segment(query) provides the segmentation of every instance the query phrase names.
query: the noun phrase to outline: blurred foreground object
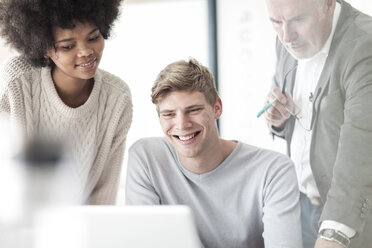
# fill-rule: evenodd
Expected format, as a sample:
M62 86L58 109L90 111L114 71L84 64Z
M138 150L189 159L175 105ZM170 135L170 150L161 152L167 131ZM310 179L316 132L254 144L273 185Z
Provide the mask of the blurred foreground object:
M10 140L14 137L7 127L7 121L2 117L0 127L1 142L0 147L0 193L3 201L0 205L0 248L6 247L19 248L34 248L34 216L45 208L53 206L61 206L74 205L79 203L77 196L73 191L74 187L74 183L71 165L65 153L64 147L61 142L40 137L36 137L20 147L11 147Z

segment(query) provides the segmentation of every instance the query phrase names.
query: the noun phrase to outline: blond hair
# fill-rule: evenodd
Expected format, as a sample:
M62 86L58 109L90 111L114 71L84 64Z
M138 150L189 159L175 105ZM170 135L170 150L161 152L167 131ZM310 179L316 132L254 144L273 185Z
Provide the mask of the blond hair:
M175 91L198 91L204 94L207 101L213 106L216 102L218 98L218 95L213 76L210 70L206 67L201 64L194 58L190 58L189 61L182 60L174 62L165 67L158 75L156 79L152 88L152 92L151 96L153 104L157 104L161 99L163 97L169 93Z

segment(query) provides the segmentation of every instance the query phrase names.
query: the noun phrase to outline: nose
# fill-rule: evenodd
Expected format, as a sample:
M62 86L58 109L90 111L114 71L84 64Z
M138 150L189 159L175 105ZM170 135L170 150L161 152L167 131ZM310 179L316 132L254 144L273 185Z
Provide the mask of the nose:
M283 23L282 30L282 38L283 42L288 43L290 43L294 41L297 37L297 33L295 29L290 25L292 24L287 23Z
M188 115L184 114L179 114L176 119L176 125L175 125L178 130L184 130L189 128L192 127L192 123L190 117Z
M80 47L78 54L78 56L83 57L87 57L93 54L94 52L94 50L88 46L84 45Z

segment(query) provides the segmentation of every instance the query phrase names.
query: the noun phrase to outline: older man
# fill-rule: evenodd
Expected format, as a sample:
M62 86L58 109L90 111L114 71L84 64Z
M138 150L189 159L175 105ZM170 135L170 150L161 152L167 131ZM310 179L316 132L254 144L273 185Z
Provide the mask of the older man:
M269 16L278 38L276 46L277 64L273 88L265 101L272 102L277 99L265 114L265 118L270 125L273 134L286 139L288 151L295 163L301 195L302 223L304 247L332 247L342 247L365 248L372 246L372 217L369 210L372 203L372 54L372 18L358 11L342 0L266 0Z

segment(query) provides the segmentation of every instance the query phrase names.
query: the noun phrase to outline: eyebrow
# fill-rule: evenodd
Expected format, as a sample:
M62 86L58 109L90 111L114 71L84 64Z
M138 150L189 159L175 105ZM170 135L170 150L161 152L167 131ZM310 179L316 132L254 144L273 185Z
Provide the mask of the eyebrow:
M186 109L198 108L203 107L205 106L203 105L199 105L195 104L197 105L192 105L187 107Z
M158 112L160 113L158 114L165 113L173 112L175 110L172 110L168 109L170 110L166 109Z
M282 22L280 21L275 19L271 17L270 16L270 21L275 22Z
M282 22L271 17L269 18L271 22L276 22L274 23Z
M190 105L192 106L188 106L184 109L188 110L194 108L202 108L205 106L203 105ZM173 112L176 110L172 109L166 109L158 112L160 113L158 114L165 113Z
M55 43L55 44L63 42L66 42L74 40L74 38L66 38L68 39L63 39L56 42ZM99 28L95 28L87 34L88 36L93 33L97 31L98 29Z
M289 19L288 22L290 22L294 20L299 18L303 18L306 14L302 13L300 14L295 16ZM271 17L269 18L271 22L279 23L284 21L277 20Z

